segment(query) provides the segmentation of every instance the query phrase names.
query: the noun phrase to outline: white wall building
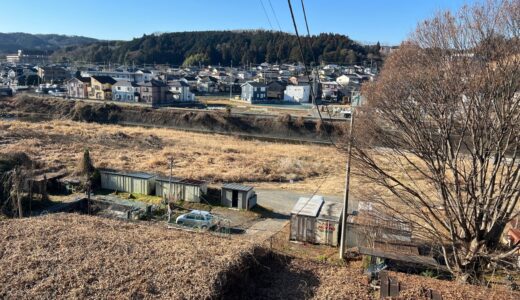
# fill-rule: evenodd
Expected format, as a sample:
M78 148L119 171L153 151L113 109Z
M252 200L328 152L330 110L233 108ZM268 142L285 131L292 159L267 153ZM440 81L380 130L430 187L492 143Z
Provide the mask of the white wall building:
M307 103L309 102L310 90L310 86L308 85L288 85L285 90L284 93L284 101L290 101L302 103Z

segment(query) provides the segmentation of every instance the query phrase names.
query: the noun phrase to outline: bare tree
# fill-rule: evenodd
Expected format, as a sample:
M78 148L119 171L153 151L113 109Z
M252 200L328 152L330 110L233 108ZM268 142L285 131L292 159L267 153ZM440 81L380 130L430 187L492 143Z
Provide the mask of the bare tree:
M464 7L456 14L440 13L431 19L420 24L410 38L394 53L389 56L378 80L363 87L368 105L360 111L359 134L355 137L354 156L361 175L380 187L377 199L389 212L413 224L416 235L432 242L439 247L451 272L461 280L478 279L492 265L505 262L516 249L506 249L499 242L507 223L518 214L518 202L520 195L519 141L520 137L520 40L520 2L513 0L487 2Z

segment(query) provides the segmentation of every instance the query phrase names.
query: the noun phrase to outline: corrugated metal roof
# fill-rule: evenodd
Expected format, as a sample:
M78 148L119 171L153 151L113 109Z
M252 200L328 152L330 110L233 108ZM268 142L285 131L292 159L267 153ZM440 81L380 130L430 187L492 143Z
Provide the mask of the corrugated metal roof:
M292 209L291 214L300 215L304 216L317 217L320 210L324 202L324 201L322 196L315 195L311 198L305 197L300 197L298 201Z
M412 263L425 266L436 268L443 270L448 269L444 265L440 265L433 257L416 255L409 254L403 255L403 253L397 253L381 249L358 247L359 254L361 254L379 257L390 259L395 261L399 261L407 263Z
M227 183L229 184L225 184L221 187L224 189L234 190L247 192L254 188L252 187L234 183Z
M339 222L341 218L343 208L343 204L337 202L325 201L321 209L318 219L328 220L332 221L336 221Z
M206 184L206 183L207 182L198 180L181 178L176 177L172 177L172 183L178 183L188 185L200 186ZM157 176L156 181L159 181L169 183L169 177L158 177Z
M144 179L149 179L155 176L152 174L141 172L130 172L124 171L104 170L100 170L100 173L110 174L124 176L139 178Z

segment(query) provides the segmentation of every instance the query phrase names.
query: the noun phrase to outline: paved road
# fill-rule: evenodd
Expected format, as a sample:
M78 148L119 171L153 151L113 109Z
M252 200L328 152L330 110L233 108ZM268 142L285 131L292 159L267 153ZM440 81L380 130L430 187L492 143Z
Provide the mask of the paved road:
M288 215L300 197L310 197L311 194L299 192L283 190L256 190L257 196L257 203L261 206L271 209L277 213ZM337 196L318 194L323 196L325 200L337 202L343 202L343 196ZM353 208L357 208L357 201L350 198L349 205L349 212L352 212Z

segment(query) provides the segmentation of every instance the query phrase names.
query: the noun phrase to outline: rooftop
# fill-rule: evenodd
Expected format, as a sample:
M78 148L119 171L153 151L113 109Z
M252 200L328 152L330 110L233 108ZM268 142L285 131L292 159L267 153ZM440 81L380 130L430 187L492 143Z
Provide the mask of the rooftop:
M324 200L322 196L315 195L311 198L305 197L300 197L298 201L292 209L291 214L303 216L317 217L320 210L324 202Z

